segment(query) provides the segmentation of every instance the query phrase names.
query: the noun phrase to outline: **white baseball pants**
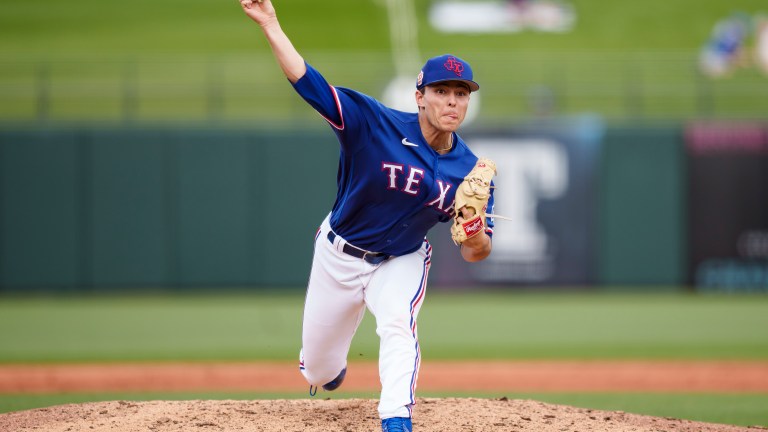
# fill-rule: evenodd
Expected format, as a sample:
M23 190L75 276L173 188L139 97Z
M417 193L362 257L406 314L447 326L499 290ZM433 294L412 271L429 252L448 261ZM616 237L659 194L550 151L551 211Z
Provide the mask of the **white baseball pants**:
M427 277L431 262L431 245L425 240L421 249L407 255L392 258L374 266L361 259L342 252L345 241L338 235L332 245L327 236L330 228L327 217L317 233L313 260L305 302L300 369L310 385L321 386L334 379L347 364L347 357L353 337L364 315L366 306L376 320L377 333L380 338L379 371L382 388L378 410L382 419L393 417L411 417L411 406L415 403L415 391L421 357L417 333L416 319L425 296Z

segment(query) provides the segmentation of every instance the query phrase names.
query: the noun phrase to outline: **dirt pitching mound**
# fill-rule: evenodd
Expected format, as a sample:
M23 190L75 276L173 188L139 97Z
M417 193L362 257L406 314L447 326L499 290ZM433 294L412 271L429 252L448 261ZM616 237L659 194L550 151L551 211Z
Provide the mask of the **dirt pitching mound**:
M377 416L375 400L347 399L337 400L173 401L126 402L122 401L64 405L10 413L0 415L0 430L11 432L43 431L50 432L117 432L149 431L153 432L192 431L317 432L340 431L345 432L380 431L380 422ZM417 404L413 423L415 432L518 431L544 432L609 431L655 432L664 431L726 432L767 430L759 427L741 427L578 408L526 400L455 398L440 399L420 398Z

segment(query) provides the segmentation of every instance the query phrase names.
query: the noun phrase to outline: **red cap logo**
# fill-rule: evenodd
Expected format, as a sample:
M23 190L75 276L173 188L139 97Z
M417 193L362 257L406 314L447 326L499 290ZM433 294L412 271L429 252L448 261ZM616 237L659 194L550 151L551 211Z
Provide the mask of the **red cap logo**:
M458 76L461 77L464 68L463 64L454 57L449 57L444 65L447 70L452 71Z

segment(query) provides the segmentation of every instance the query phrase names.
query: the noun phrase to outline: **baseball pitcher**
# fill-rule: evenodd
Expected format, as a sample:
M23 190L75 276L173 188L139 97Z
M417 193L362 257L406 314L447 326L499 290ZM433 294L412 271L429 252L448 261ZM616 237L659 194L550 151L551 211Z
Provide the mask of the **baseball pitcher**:
M304 308L300 370L310 385L310 394L314 395L318 387L330 392L341 385L347 372L347 357L351 342L367 308L375 317L380 343L379 371L382 387L378 409L384 432L412 430L411 418L421 357L417 328L417 317L424 300L432 249L426 238L427 231L439 223L449 223L451 236L465 261L474 262L486 258L491 252L492 219L493 193L491 180L496 170L493 161L476 157L456 132L465 117L472 93L479 89L469 64L455 55L444 55L429 59L420 71L414 71L414 102L418 113L406 113L388 108L369 96L347 88L332 85L299 54L281 28L271 1L240 0L243 11L259 25L280 67L298 94L322 116L336 134L339 143L338 192L332 208L315 235L313 259Z

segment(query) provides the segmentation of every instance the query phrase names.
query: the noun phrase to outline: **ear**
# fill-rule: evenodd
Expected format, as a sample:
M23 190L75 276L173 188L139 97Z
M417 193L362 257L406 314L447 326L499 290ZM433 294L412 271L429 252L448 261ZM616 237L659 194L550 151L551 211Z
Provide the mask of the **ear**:
M424 108L424 95L421 91L417 90L415 92L415 98L418 109L420 110Z

